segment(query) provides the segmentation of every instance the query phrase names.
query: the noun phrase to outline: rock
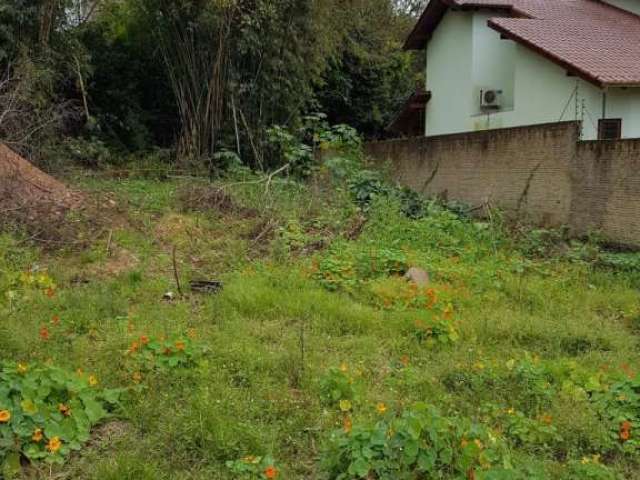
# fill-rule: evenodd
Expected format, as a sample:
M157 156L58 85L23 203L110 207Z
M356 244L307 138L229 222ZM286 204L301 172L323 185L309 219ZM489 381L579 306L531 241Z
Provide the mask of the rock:
M420 268L412 267L407 271L404 278L420 287L424 287L430 284L430 278L428 272Z
M169 291L170 292L166 292L163 296L163 300L171 302L172 301L175 299L175 295L173 292Z

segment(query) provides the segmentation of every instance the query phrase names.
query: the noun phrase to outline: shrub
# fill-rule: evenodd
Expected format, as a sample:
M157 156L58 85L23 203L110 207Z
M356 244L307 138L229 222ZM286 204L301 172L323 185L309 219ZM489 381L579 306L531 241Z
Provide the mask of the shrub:
M192 340L189 335L180 336L155 338L143 335L132 342L127 352L137 370L154 371L166 371L175 368L186 368L195 366L204 353L203 347Z
M414 334L419 341L424 343L428 346L443 345L448 345L457 342L459 338L459 334L451 319L435 317L428 320L416 320L414 324Z
M5 291L5 296L8 301L10 308L26 299L30 299L34 295L45 295L51 298L55 295L56 289L56 284L46 271L29 271L19 272L8 270L0 278L0 291Z
M337 407L344 411L352 410L345 408L345 402L349 402L350 406L358 397L357 387L347 365L343 364L338 368L331 368L321 380L320 385L321 397L323 404L329 407Z
M408 262L406 253L396 248L369 246L364 245L356 249L345 243L338 242L333 244L324 257L317 262L313 275L322 285L331 290L343 289L348 290L352 289L365 281L377 278L404 273L408 267Z
M6 362L0 366L0 464L11 465L19 464L19 457L23 455L30 460L38 460L43 459L51 463L62 463L72 450L80 450L89 439L91 428L109 416L109 412L117 405L122 391L98 388L98 379L92 375L86 376L80 372L72 373L64 369L49 365L26 365Z
M634 373L628 377L619 379L608 385L595 389L591 393L591 400L595 405L602 418L606 420L610 426L610 437L611 443L627 453L640 453L640 380Z
M329 479L339 480L373 478L384 480L451 477L460 478L498 478L493 476L510 469L511 463L505 444L497 434L486 427L461 419L443 416L435 407L419 404L395 417L389 415L374 424L359 425L337 431L332 434L322 457L322 466Z

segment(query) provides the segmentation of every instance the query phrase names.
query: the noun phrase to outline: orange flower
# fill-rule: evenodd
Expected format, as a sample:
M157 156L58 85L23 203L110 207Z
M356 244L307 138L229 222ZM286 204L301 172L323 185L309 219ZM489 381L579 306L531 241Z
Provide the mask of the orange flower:
M67 405L61 403L58 407L59 412L68 417L71 415L71 408Z
M403 355L400 360L400 361L405 368L409 366L410 360L409 356L407 355Z
M60 317L57 315L53 315L51 320L51 324L55 326L59 325L60 321Z
M352 429L352 421L350 416L346 415L343 420L343 428L344 432L348 434L351 433Z
M38 443L42 441L43 437L43 433L41 429L40 428L36 428L32 436L32 441L36 443Z
M620 439L624 442L628 441L631 437L632 424L628 421L625 421L621 423L619 435Z
M632 380L636 377L636 373L633 370L628 364L624 363L620 366L620 367L623 372L625 373L628 378Z
M184 351L186 347L186 345L184 341L176 341L175 344L176 349L179 351Z
M46 326L42 326L40 329L39 334L40 338L44 341L48 341L50 339L50 335L49 331Z
M47 450L52 453L56 453L61 447L62 443L59 437L55 436L56 437L51 438L48 443L46 447Z
M551 425L553 421L553 417L551 415L545 414L540 417L540 421L545 424L547 425Z
M376 411L381 415L385 414L387 411L387 407L384 403L380 402L382 403L378 403L376 407Z
M348 370L348 366L347 364L343 362L340 366L339 369L341 372L346 373Z
M432 288L428 288L425 292L428 299L426 306L427 309L432 309L435 305L437 302L437 296L436 291Z
M149 342L150 341L148 336L144 335L140 337L140 344L143 345L147 345Z
M28 367L27 365L22 363L18 363L17 367L17 371L18 373L23 375L24 374L28 371Z
M88 379L89 385L93 387L98 385L99 382L96 376L94 375L90 375Z
M140 346L139 342L137 341L133 341L127 352L129 354L133 354L137 352L139 350Z
M140 383L142 380L142 374L139 372L135 372L134 374L133 372L132 378L135 383Z
M50 287L46 289L44 293L45 293L47 297L52 298L55 296L55 289L51 287Z
M10 421L11 417L11 413L7 410L0 410L0 423L7 423Z
M269 466L264 470L264 474L267 479L275 479L277 478L279 473L275 466Z
M165 356L166 355L171 355L172 353L172 349L170 347L166 347L163 352Z

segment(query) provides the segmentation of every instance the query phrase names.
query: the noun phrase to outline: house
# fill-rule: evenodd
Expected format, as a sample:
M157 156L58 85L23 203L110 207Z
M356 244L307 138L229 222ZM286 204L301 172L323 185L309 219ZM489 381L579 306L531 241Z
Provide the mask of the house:
M573 120L581 121L581 139L640 138L640 0L512 0L431 0L405 44L407 50L426 50L426 81L425 134L429 136Z

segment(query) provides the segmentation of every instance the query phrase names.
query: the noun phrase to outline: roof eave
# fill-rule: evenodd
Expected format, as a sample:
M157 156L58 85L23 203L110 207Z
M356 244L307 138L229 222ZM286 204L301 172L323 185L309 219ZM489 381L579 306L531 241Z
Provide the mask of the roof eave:
M636 88L640 87L640 82L602 82L603 88Z
M603 88L610 85L600 79L596 76L580 68L542 48L534 43L515 34L506 28L496 23L491 18L488 22L488 26L498 32L503 36L526 47L565 69L572 74L577 76L599 88Z
M480 9L485 10L499 10L506 11L513 15L527 18L530 16L511 5L499 3L492 4L482 3L473 3L473 2L461 4L459 0L431 0L412 31L407 38L404 45L404 50L423 50L428 43L433 33L448 10L451 8L467 11Z
M417 23L405 42L404 46L404 50L423 50L428 42L433 32L444 16L449 7L454 4L452 0L431 0L425 9Z

